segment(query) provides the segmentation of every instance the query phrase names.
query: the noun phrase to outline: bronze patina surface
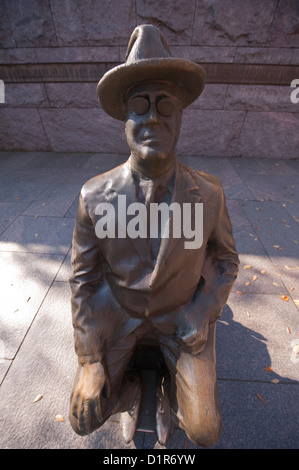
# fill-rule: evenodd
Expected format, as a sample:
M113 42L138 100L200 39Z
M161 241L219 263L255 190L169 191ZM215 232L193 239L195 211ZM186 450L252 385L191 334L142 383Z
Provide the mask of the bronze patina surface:
M70 421L75 432L81 435L89 434L101 426L113 413L122 412L121 424L125 442L131 442L136 428L142 393L141 373L129 365L138 345L147 341L158 345L163 355L167 369L159 371L156 387L156 429L159 442L164 445L172 429L172 421L181 428L196 446L211 446L218 441L221 430L221 415L218 401L215 348L215 327L237 275L239 262L236 250L222 186L216 177L184 166L177 160L176 147L179 136L183 110L197 98L204 88L205 74L201 66L190 61L172 57L165 39L156 27L149 25L136 27L130 39L125 63L107 72L98 84L97 92L102 107L111 117L124 121L126 137L131 153L126 163L86 182L81 192L73 239L71 290L75 348L79 362L71 396ZM163 203L174 210L169 212L169 237L154 231L151 218L142 218L146 228L138 227L132 209L144 206L151 216L150 205ZM196 244L190 245L190 236L183 229L177 236L177 220L174 216L175 210L188 208L193 227L201 231ZM201 206L203 210L203 222L199 228L196 211ZM110 209L114 217L112 227L106 215ZM127 227L122 226L125 219Z

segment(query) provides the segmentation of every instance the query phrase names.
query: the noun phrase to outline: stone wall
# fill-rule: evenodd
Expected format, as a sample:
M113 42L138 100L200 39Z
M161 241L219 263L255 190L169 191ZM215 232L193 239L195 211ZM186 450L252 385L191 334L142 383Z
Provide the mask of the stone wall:
M203 65L207 73L207 84L202 96L185 111L178 150L181 155L262 157L267 158L299 158L299 103L291 102L291 81L299 78L299 0L59 0L0 0L0 78L5 82L5 103L0 105L0 127L1 149L35 151L128 153L123 124L106 116L99 106L96 96L96 84L106 70L124 61L127 44L131 33L137 24L151 23L159 26L169 42L173 55L190 59Z

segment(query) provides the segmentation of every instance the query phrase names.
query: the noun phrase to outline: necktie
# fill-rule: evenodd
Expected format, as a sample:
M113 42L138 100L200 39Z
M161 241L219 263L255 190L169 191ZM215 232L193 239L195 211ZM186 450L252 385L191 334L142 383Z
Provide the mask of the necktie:
M158 226L158 237L150 237L150 229L152 221L150 215L150 204L155 203L159 204L163 202L167 203L169 205L171 201L171 196L170 192L166 187L161 185L158 183L152 185L148 187L148 191L146 195L147 218L148 236L148 242L151 253L154 259L156 259L159 251L161 240L162 235L161 230L161 221L159 221Z
M158 237L150 237L150 228L151 224L150 209L150 203L159 203L165 202L169 205L171 202L172 197L169 189L158 181L147 179L139 178L135 176L136 191L137 200L145 205L147 210L147 245L153 259L156 259L159 251L161 240L161 223L158 224L159 229L158 232Z

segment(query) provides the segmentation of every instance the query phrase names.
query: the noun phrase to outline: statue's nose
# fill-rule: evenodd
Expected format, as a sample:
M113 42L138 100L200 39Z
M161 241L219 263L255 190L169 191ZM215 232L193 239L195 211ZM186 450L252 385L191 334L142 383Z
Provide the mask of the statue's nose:
M155 104L151 103L150 109L149 110L147 114L147 121L150 121L152 123L158 123L160 119L159 120L159 115L157 110Z

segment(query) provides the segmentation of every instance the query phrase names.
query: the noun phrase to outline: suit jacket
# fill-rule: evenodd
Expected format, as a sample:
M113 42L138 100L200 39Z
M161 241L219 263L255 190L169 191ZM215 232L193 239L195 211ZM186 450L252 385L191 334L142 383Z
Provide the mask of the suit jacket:
M159 251L156 259L152 258L148 249L147 240L140 238L97 238L95 231L96 224L100 217L96 215L96 208L100 203L109 202L117 209L118 195L126 195L127 206L136 201L136 192L129 161L126 163L104 174L95 177L85 183L81 191L73 238L72 264L73 272L70 282L72 294L72 310L76 352L81 363L94 361L102 358L107 350L116 345L119 340L144 322L149 322L166 334L173 334L185 307L191 302L195 303L194 316L201 309L205 309L210 321L214 321L220 315L237 275L239 261L236 250L222 186L217 178L192 169L177 163L175 176L173 202L184 203L203 203L203 245L196 249L184 249L185 238L162 238Z

